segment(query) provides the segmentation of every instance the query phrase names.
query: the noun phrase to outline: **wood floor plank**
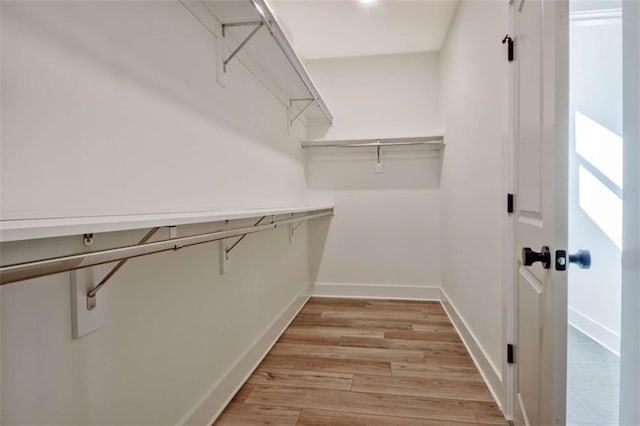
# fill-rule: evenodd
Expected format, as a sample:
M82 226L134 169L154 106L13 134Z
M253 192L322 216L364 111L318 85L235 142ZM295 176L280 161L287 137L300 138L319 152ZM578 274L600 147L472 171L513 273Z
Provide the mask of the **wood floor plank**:
M270 353L283 356L293 355L314 356L332 359L352 359L382 361L393 362L419 362L424 361L424 355L422 351L418 350L392 349L367 348L359 347L344 347L328 345L320 345L289 343L276 343Z
M405 417L399 417L388 415L371 415L355 413L350 413L322 410L306 409L302 409L297 424L299 426L343 426L347 425L352 426L470 426L476 423L465 423L446 421L429 420Z
M455 328L450 322L446 323L430 323L416 324L412 324L412 331L419 332L432 332L441 330L444 328L455 331Z
M459 381L473 383L480 383L484 384L482 377L474 366L458 366L436 365L429 365L426 363L408 363L392 362L391 365L392 376L397 377L435 378L446 378Z
M249 379L247 383L253 385L288 386L288 387L332 389L341 390L350 390L353 377L353 374L315 371L306 371L279 369L271 369L260 366Z
M393 321L403 321L422 324L429 323L444 323L448 324L449 320L445 313L407 311L397 310L399 311L376 312L376 320ZM356 311L336 311L326 310L319 314L322 318L329 319L365 320L371 320L371 312L366 310Z
M293 320L292 325L297 326L323 326L366 329L383 330L413 330L413 323L409 321L396 321L388 320L366 319L351 319L324 317L320 314L307 314L303 312Z
M342 337L338 340L337 345L344 346L378 348L391 349L421 350L430 354L442 353L446 355L450 355L454 354L463 355L467 354L466 348L462 342L444 342L425 340L413 340L381 338Z
M255 387L254 385L247 383L245 383L235 395L231 401L231 403L243 403Z
M314 335L313 333L284 333L280 338L279 343L293 343L325 345L350 347L411 350L420 350L427 351L431 354L467 354L466 349L461 341L455 342L443 342L427 340L420 340L416 339L412 340L383 338L375 337Z
M221 416L215 421L214 425L219 426L241 426L264 425L296 425L301 410L291 408L275 406L267 406L251 405L236 403L230 403L225 409Z
M455 354L446 354L434 352L430 352L424 351L424 356L426 364L430 366L471 367L475 368L473 361L469 355Z
M306 309L312 309L318 306L327 307L330 309L336 309L349 308L353 310L361 309L365 308L371 310L383 310L388 311L396 309L403 310L410 310L415 311L423 309L433 309L445 312L441 304L437 301L398 300L396 299L361 299L337 298L311 297L305 306Z
M391 366L390 362L355 359L333 359L318 357L313 355L305 356L294 356L288 355L280 356L270 353L263 361L258 368L295 369L305 371L318 371L342 373L355 374L359 373L363 374L391 376Z
M476 416L470 403L466 401L442 400L420 397L367 393L327 390L309 389L304 392L292 388L257 386L245 403L272 406L282 406L303 409L319 409L352 413L380 415L387 415L394 412L395 416L428 419L476 423Z
M347 306L358 307L367 306L369 299L338 298L336 297L311 297L305 305L305 309L306 309L315 305L338 306Z
M448 317L438 302L404 301L381 299L357 299L311 298L224 411L216 424L381 425L430 425L507 424Z
M284 335L292 335L317 336L354 337L365 337L384 338L386 333L382 330L360 329L355 328L337 327L307 326L298 326L292 325L285 331Z
M416 331L394 330L383 332L383 337L391 339L416 340L421 340L441 342L458 342L462 343L462 341L453 327L448 325L444 327L430 331L424 331L420 332ZM356 336L359 337L370 337L368 336Z
M435 302L422 302L415 304L398 303L387 300L365 300L354 304L337 304L325 302L316 302L310 301L305 307L307 313L315 312L319 312L324 310L331 311L358 312L377 310L387 312L399 312L403 311L422 312L429 312L446 313L441 305Z
M355 375L353 379L351 390L355 392L365 392L383 394L426 397L437 398L456 399L470 401L481 401L492 402L493 398L484 383L472 382L463 382L444 378L422 377L418 378L412 377L389 377Z

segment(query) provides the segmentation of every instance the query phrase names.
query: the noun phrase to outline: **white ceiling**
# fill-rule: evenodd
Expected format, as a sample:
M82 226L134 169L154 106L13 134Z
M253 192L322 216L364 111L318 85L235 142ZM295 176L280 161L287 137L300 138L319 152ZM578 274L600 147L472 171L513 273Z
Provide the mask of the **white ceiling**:
M445 37L458 0L375 0L369 3L364 3L358 0L268 0L270 5L278 21L284 28L297 53L305 59L374 55L439 50Z

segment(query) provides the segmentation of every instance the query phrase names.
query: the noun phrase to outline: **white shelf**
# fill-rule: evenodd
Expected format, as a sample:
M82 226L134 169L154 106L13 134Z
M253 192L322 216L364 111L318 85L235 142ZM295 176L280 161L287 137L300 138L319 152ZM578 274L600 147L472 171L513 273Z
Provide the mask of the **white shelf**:
M222 38L222 24L262 22L262 26L241 49L237 56L228 63L226 73L232 73L236 62L240 57L248 68L256 67L260 76L265 77L283 99L291 106L290 117L295 117L306 105L308 99L313 100L303 114L308 123L331 125L333 117L303 64L293 49L277 20L264 0L205 0L201 1L181 0L197 19L218 37L225 47L225 57L253 32L257 25L231 26L225 28L225 34ZM251 61L246 61L247 56ZM218 73L224 72L219 69Z
M155 214L124 215L108 216L92 216L64 218L13 220L0 220L0 242L4 242L76 235L82 235L86 233L94 233L111 232L167 226L173 226L243 219L265 216L293 214L334 208L334 204L320 204L289 207L258 209L247 209Z

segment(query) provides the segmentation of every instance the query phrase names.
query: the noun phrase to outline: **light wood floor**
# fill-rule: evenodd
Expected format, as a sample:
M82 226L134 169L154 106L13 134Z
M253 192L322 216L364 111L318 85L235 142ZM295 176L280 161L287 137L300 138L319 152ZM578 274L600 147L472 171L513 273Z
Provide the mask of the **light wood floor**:
M507 424L441 305L436 302L319 298L312 297L217 420L216 425L276 424L281 425L422 425Z

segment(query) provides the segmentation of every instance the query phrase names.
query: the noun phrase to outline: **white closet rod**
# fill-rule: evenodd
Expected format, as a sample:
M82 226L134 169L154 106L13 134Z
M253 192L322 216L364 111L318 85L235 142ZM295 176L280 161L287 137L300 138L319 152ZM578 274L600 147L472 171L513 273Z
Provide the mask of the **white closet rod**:
M273 229L281 225L295 223L321 217L333 215L333 208L310 211L305 214L277 221L273 217L270 223L260 224L248 227L237 228L163 240L149 243L145 243L53 258L32 261L0 267L0 285L89 267L163 252L177 250L185 247L217 241L225 239Z
M403 146L426 145L439 149L443 146L444 142L443 136L429 136L425 137L397 138L365 139L341 140L308 141L302 143L302 148L329 147L343 147L347 148L368 147L395 146Z

